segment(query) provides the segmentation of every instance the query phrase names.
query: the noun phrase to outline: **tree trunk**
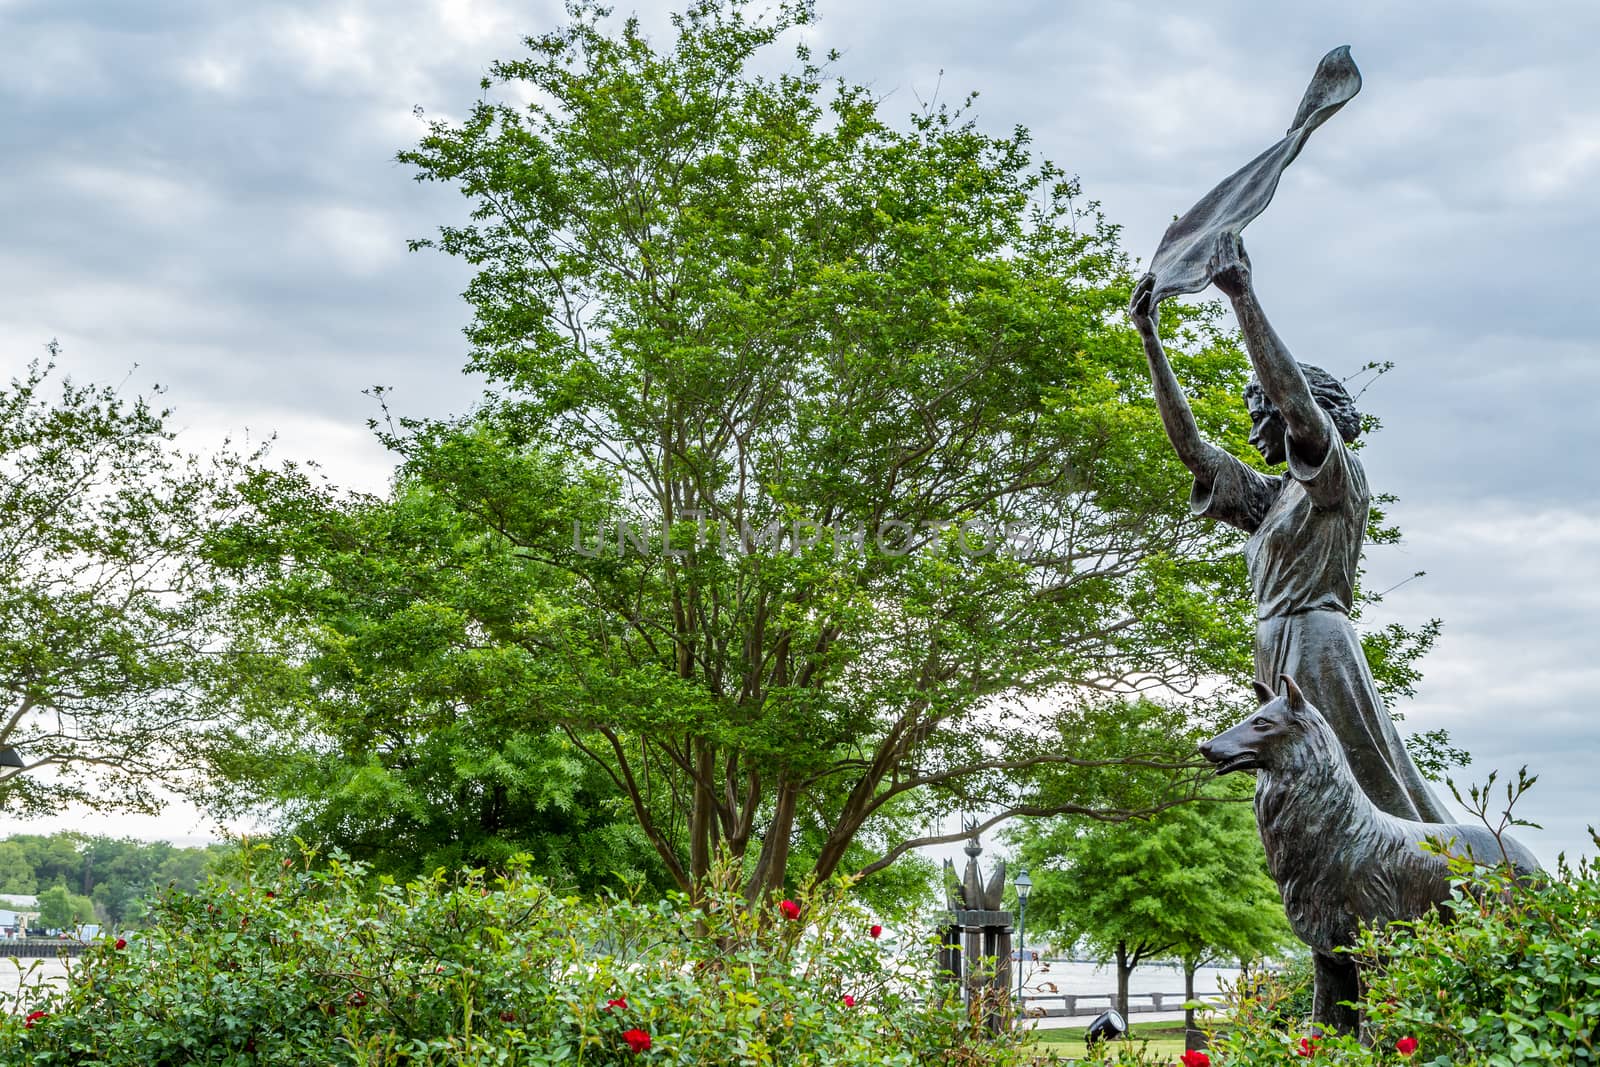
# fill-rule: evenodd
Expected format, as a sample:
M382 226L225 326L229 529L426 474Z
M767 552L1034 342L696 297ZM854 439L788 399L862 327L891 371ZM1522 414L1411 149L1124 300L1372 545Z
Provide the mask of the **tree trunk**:
M689 830L690 844L690 875L695 887L693 891L697 898L704 888L713 860L711 832L715 817L714 808L716 798L709 785L715 765L715 755L709 742L695 739L691 743L696 774L694 784Z
M788 781L786 773L780 779L773 815L768 832L774 846L769 854L764 880L767 893L775 893L781 890L785 883L790 847L790 840L793 833L799 790L798 784Z
M1205 1046L1204 1036L1196 1027L1194 1010L1191 1005L1195 998L1195 976L1199 961L1185 958L1184 962L1185 978L1185 1050L1203 1050Z
M1129 990L1130 978L1133 965L1129 961L1129 956L1126 940L1119 940L1116 947L1117 981L1117 1007L1126 1022L1130 1017L1129 1008Z
M745 897L752 907L764 896L778 891L784 886L790 844L799 793L799 784L788 780L787 775L781 775L777 784L772 818L763 839L761 852L746 884Z

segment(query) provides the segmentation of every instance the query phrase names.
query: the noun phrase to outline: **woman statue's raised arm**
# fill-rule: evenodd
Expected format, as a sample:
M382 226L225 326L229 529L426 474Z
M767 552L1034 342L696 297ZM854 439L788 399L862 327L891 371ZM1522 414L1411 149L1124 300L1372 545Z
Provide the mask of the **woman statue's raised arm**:
M1166 432L1177 454L1186 467L1198 477L1209 477L1208 455L1213 446L1202 437L1187 400L1166 356L1159 338L1158 312L1151 299L1155 278L1147 273L1135 286L1129 308L1130 316L1142 339L1158 409Z
M1267 399L1276 407L1288 432L1288 446L1293 458L1312 470L1320 466L1333 442L1327 415L1320 409L1300 367L1267 319L1253 290L1250 262L1238 235L1223 240L1208 269L1217 288L1230 298L1255 372Z

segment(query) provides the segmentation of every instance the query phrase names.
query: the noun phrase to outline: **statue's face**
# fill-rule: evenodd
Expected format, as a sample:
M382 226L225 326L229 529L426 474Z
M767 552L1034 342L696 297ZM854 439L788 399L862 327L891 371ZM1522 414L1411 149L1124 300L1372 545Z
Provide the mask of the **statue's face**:
M1252 421L1252 428L1249 441L1269 464L1277 465L1286 461L1286 428L1276 408L1262 396L1253 391L1245 397Z

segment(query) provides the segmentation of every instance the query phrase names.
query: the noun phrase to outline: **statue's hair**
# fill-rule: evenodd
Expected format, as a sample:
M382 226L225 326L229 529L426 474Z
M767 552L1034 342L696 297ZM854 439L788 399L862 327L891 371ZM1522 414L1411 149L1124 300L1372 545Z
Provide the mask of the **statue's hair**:
M1352 442L1360 435L1362 416L1342 382L1320 367L1299 363L1299 367L1317 404L1330 415L1336 429L1346 443ZM1276 406L1266 394L1258 379L1253 375L1243 391L1247 402L1254 399L1273 414L1277 414Z

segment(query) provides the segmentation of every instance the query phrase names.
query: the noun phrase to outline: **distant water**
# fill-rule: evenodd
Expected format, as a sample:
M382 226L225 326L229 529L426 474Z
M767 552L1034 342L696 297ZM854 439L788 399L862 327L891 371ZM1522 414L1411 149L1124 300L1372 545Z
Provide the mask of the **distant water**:
M17 992L22 982L32 988L44 982L63 981L67 974L67 961L57 958L30 959L18 960L14 957L4 956L0 949L0 994L9 997ZM14 1009L16 1004L8 1004Z

